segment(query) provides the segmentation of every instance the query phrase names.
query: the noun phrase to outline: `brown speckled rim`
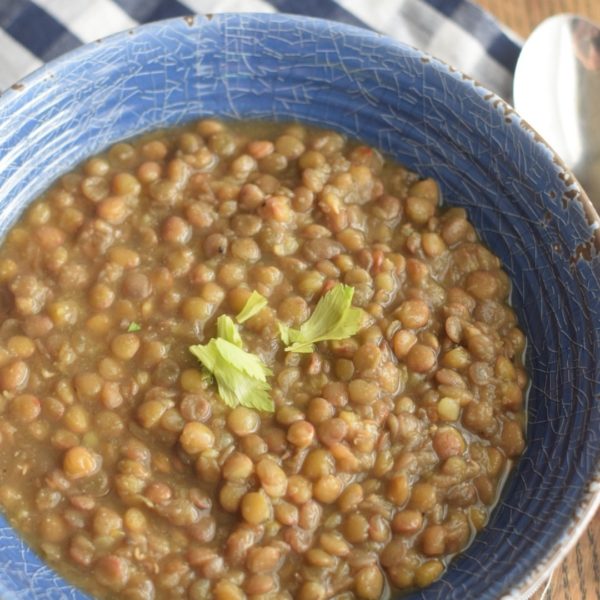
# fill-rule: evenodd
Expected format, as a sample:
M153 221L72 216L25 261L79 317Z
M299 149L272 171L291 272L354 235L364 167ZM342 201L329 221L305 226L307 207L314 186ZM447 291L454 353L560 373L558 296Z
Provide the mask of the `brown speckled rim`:
M552 547L549 548L543 560L536 565L531 574L502 596L500 600L521 600L530 598L545 582L575 546L600 508L600 462L593 477L587 484L587 488L579 504L575 507L568 526ZM485 99L496 107L500 106L505 112L519 119L520 125L550 157L560 172L559 176L566 184L573 187L575 192L570 200L580 202L593 236L588 242L600 253L600 217L589 197L570 169L542 136L505 101L491 92ZM582 252L580 258L587 259L586 253ZM478 88L479 84L472 80Z
M422 60L428 62L432 60L441 64L451 72L459 75L465 82L470 83L491 106L495 110L501 110L506 117L512 117L517 119L520 127L538 144L557 168L559 178L570 190L569 201L575 201L580 203L592 235L586 244L587 247L578 249L577 259L589 260L591 247L600 254L600 217L591 200L573 173L547 141L506 101L477 81L439 58L431 56L415 47L410 46L422 56ZM587 482L587 487L579 503L573 510L569 524L552 546L548 548L545 556L533 569L530 574L501 596L498 600L527 600L551 577L553 572L573 549L600 508L600 463L598 463L592 479Z

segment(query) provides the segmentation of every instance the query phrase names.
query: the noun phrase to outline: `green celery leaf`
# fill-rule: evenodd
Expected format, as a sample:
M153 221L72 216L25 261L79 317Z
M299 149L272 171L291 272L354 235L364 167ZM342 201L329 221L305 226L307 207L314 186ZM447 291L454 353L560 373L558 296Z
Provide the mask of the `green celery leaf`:
M128 327L127 330L127 332L137 332L141 330L141 325L136 322L131 322Z
M221 357L218 362L214 373L217 384L220 397L231 407L239 405L263 411L274 412L274 403L270 396L270 385L265 381L261 381L248 376L248 374L240 370Z
M267 367L257 355L248 352L221 338L217 338L210 341L214 341L221 357L229 364L244 372L249 376L260 381L266 381L266 377L272 374L271 370Z
M283 342L286 346L290 344L291 340L290 337L290 333L292 330L289 326L285 324L280 321L278 321L279 334Z
M267 299L259 293L255 291L253 291L242 309L236 317L236 321L241 324L242 323L259 313L267 304Z
M222 338L240 348L244 346L236 325L231 317L224 315L220 315L217 320L217 334L218 338Z
M214 374L215 367L219 356L219 352L216 345L215 339L211 339L207 345L193 345L189 347L189 351L198 359L209 372Z
M315 351L315 345L311 342L304 342L298 341L300 342L295 342L285 348L286 352L307 353L311 353Z
M272 372L257 355L247 352L224 337L218 337L210 340L207 344L190 346L189 350L203 365L207 371L211 373L216 383L220 397L230 407L241 405L263 411L274 412L274 404L269 393L271 388L266 379ZM230 325L234 322L228 323L226 318L222 320L219 329L226 337L232 334ZM235 330L239 338L239 333Z
M321 341L346 339L357 333L362 325L364 312L360 308L352 307L351 303L354 293L354 287L341 284L337 284L319 300L310 318L301 325L300 329L293 329L280 325L280 334L284 343L289 345L284 349L291 352L308 353L314 351L314 344Z

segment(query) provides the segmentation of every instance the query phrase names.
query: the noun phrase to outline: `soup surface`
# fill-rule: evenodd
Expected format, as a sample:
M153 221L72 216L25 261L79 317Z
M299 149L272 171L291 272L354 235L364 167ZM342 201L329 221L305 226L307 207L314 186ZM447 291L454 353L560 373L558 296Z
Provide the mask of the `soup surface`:
M507 301L511 285L497 258L482 245L462 208L439 209L438 187L368 148L334 133L297 125L241 124L204 120L181 129L159 132L128 143L119 143L63 178L31 206L0 247L0 504L11 523L56 570L98 598L190 600L384 598L395 590L428 586L485 524L512 461L524 448L524 395L528 379L521 362L526 340ZM188 349L217 337L216 319L229 314L244 359L222 367L240 377L254 359L272 371L263 386L274 410L255 410L239 385L226 405L216 369L214 378ZM348 335L328 333L309 352L296 352L281 340L285 326L298 329L342 283L361 319ZM234 322L255 290L267 304L240 325Z

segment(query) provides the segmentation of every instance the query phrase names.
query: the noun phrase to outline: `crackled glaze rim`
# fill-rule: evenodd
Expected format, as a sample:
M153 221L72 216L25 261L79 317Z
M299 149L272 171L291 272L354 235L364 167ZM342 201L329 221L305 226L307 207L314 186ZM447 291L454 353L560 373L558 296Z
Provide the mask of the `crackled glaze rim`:
M539 562L528 576L502 596L499 600L527 600L539 589L575 546L600 508L600 463L598 463L593 478L588 482L586 491L579 505L574 508L570 524L552 547L547 550L546 557ZM504 113L516 118L520 127L539 145L558 169L563 180L575 188L574 200L580 202L593 233L596 248L600 248L600 216L587 194L573 173L563 160L543 137L506 101L471 77L446 62L415 47L409 46L424 60L432 60L443 66L451 72L460 75L465 83L473 86L483 93L482 99L493 107L502 106Z
M574 508L570 524L547 552L546 557L538 563L530 574L499 598L499 600L526 600L534 594L552 574L554 570L574 547L600 508L600 463L598 463L593 478L588 482L586 491L579 505ZM575 188L573 199L581 203L588 222L594 234L595 247L600 248L600 217L589 197L571 170L543 137L506 101L471 77L442 60L414 47L410 46L423 60L434 61L443 66L450 72L461 76L466 85L471 85L483 92L482 99L495 108L500 105L506 114L516 118L519 125L541 148L558 169L564 181Z
M530 574L519 584L502 596L501 600L522 600L530 598L551 576L553 572L573 549L600 508L600 463L598 463L593 478L588 482L586 491L579 505L574 508L570 524L552 547L548 550L545 558L538 563ZM484 99L489 103L502 105L506 113L517 118L520 125L549 156L554 164L560 169L565 181L569 181L575 186L576 194L575 199L581 203L585 214L594 233L596 247L600 247L600 216L587 194L573 173L563 160L543 137L507 102L491 91ZM463 78L470 81L479 88L486 88L471 78L463 74ZM447 65L449 69L454 70L451 66ZM438 59L433 59L439 62L444 62ZM424 52L414 49L422 54Z
M514 588L504 595L500 600L521 600L528 599L541 588L545 581L551 577L553 572L567 556L575 546L589 525L600 508L600 462L593 477L588 483L588 487L579 505L575 507L570 524L552 547L548 551L546 556L520 584L516 584ZM505 106L507 111L519 119L520 126L527 131L551 158L552 162L559 168L566 181L571 181L575 187L577 192L576 200L580 202L590 225L594 232L596 246L600 246L600 216L587 194L573 173L563 160L543 137L507 102L490 91L490 97L485 99L490 102L496 101Z
M574 508L570 524L547 552L546 557L539 562L528 576L502 596L499 600L526 600L539 590L575 546L600 508L600 463L598 463L593 478L588 482L586 491L579 505ZM435 61L444 66L451 72L459 74L466 84L470 84L484 92L483 100L489 103L492 107L502 106L505 114L509 114L517 119L520 127L525 130L549 157L559 170L563 180L576 188L574 199L580 202L593 233L596 247L600 249L600 216L587 194L571 170L546 140L506 101L471 77L438 58L411 46L414 51L426 59Z
M530 598L539 589L575 546L600 508L600 462L594 476L588 484L588 488L579 505L575 507L570 524L556 542L547 552L546 556L523 581L503 595L500 600L522 600ZM587 194L573 173L563 160L543 137L506 101L493 92L489 91L483 99L493 106L502 105L505 113L517 118L521 127L528 133L550 158L560 171L565 181L575 186L576 194L575 199L582 204L583 210L594 233L596 246L600 247L600 216ZM460 73L465 81L485 91L485 86L440 59L433 57L436 62L443 64L451 71ZM431 59L427 53L413 47L416 52Z
M496 110L500 104L506 114L515 118L515 125L523 129L544 152L567 187L574 191L571 200L577 200L581 204L594 239L594 245L600 250L600 219L588 197L569 169L539 134L506 102L480 84L444 62L418 49L404 45L384 36L379 36L382 46L399 47L407 48L424 62L435 62L456 77L462 78L465 86L470 85L477 89L478 96ZM533 569L531 573L516 584L500 597L504 600L518 600L530 596L573 547L589 523L600 506L600 462L592 478L587 484L579 503L575 506L568 526ZM130 30L122 32L83 46L68 53L46 64L16 84L1 96L6 97L17 94L29 85L54 76L53 69L86 55L91 45L102 44L103 40L125 39L135 31ZM211 20L213 15L198 15L188 17L178 18L140 26L134 29L147 29L169 22L179 22L182 18L188 26L193 26L197 20ZM336 28L360 35L362 30L356 27L335 23ZM321 26L332 23L322 19L302 18ZM269 14L248 13L244 15L267 19ZM291 21L300 19L297 17L288 17Z

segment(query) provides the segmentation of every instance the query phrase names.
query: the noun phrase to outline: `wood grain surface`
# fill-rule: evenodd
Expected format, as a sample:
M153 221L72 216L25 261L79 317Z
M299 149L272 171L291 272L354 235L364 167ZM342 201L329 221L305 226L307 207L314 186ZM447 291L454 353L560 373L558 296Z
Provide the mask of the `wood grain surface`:
M544 19L555 14L564 13L580 14L600 23L600 0L473 0L494 15L501 22L509 27L520 36L524 38Z
M600 511L574 548L559 567L554 572L550 580L533 596L531 600L600 600ZM498 20L524 38L544 19L557 13L574 13L586 16L600 24L600 0L473 0L494 15Z

